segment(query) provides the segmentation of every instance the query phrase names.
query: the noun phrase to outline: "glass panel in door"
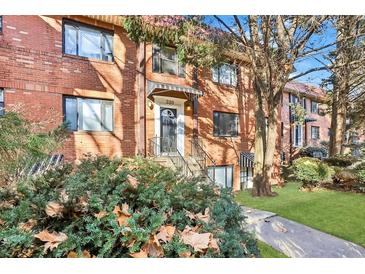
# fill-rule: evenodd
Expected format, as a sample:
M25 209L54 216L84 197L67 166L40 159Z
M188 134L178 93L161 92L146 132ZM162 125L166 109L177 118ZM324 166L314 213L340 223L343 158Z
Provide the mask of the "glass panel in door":
M160 134L161 138L161 153L177 152L177 111L176 109L168 108L161 108L161 114L160 112L161 122L161 130Z

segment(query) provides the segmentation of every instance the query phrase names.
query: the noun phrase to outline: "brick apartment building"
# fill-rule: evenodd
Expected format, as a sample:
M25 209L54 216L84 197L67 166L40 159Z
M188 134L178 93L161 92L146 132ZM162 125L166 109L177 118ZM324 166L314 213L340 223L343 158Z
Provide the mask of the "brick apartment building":
M253 92L246 72L249 65L245 60L239 60L242 66L233 65L237 57L231 58L232 62L211 70L197 69L179 64L175 49L166 47L162 49L150 44L137 45L128 38L117 16L2 16L0 22L0 107L4 106L5 111L19 105L27 117L33 121L44 122L49 130L67 120L70 131L70 135L62 150L66 160L73 161L82 157L85 153L102 154L112 157L128 157L136 155L150 156L156 159L168 158L193 173L198 172L193 166L201 167L219 184L237 190L250 183L253 172L253 146L255 126ZM279 133L276 160L276 172L279 171L280 134Z
M283 162L289 162L299 151L303 147L321 147L324 142L329 142L330 134L330 126L331 122L330 117L326 111L326 94L324 90L310 85L294 82L290 82L286 86L282 99L281 118L281 147L282 145L281 156ZM303 124L296 123L292 109L293 104L300 104L306 112ZM327 155L313 155L319 157L324 157Z

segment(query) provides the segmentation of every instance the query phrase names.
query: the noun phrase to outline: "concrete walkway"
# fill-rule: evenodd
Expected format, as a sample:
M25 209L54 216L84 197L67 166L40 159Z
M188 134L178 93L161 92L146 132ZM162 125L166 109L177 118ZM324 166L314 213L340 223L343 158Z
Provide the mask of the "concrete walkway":
M250 208L246 207L242 207L246 217L247 228L254 233L258 239L268 244L277 250L292 258L365 258L365 248L350 242L322 232L317 230L290 220L281 217L274 213Z

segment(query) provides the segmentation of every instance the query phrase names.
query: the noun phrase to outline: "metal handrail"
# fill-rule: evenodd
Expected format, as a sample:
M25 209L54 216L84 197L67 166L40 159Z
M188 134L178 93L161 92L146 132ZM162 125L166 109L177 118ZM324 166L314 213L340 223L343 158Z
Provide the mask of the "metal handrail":
M198 163L202 170L206 173L208 179L209 178L213 183L215 180L215 172L216 164L214 160L206 151L200 143L198 138L193 138L190 140L191 144L191 153L193 157L199 156L197 157L203 157L203 165L201 164L199 160L197 160ZM208 159L211 163L211 165L210 165L213 169L213 178L210 177L208 171Z
M171 161L177 169L181 169L182 170L184 175L188 176L192 176L193 174L188 164L183 156L176 146L176 150L171 146L172 142L170 142L168 137L157 137L157 136L150 139L149 138L150 144L150 150L149 155L152 156L167 156ZM161 145L163 140L167 140L169 141L164 143L167 144L167 150L165 155L161 151ZM176 156L178 160L176 162Z

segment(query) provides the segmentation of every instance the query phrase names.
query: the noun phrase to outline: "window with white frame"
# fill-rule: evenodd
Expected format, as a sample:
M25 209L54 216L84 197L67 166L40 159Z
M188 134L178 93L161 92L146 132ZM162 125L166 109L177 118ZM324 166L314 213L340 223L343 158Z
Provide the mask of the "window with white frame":
M4 89L0 88L0 116L3 116L5 114L4 105Z
M212 79L214 82L226 85L235 86L237 85L237 69L235 65L225 63L218 66L212 68Z
M64 119L67 124L69 130L74 131L113 131L113 101L108 100L92 99L83 98L75 97L70 97L66 96L68 97L64 97Z
M214 111L213 114L213 122L214 126L213 131L213 135L216 137L233 137L238 136L238 114L234 113L228 113L224 112Z
M311 113L313 113L318 114L319 112L319 106L318 102L312 101L311 102Z
M66 54L73 55L106 61L113 61L113 32L91 26L86 25L73 21L65 20L63 23L63 53Z
M154 45L153 48L153 61L152 59L153 67L153 72L160 73L167 73L172 75L176 75L180 77L185 77L185 65L181 63L178 59L177 53L175 48L171 47L163 47L163 48L156 45Z
M296 147L302 147L303 143L303 126L300 124L295 124L293 128L293 146Z
M233 184L233 165L227 165L223 166L214 166L208 167L208 176L216 183L220 186L224 188L232 188Z
M316 140L318 140L320 137L320 127L316 126L311 126L311 139Z

